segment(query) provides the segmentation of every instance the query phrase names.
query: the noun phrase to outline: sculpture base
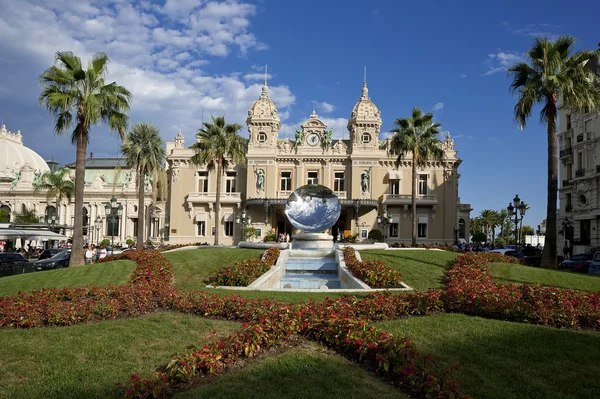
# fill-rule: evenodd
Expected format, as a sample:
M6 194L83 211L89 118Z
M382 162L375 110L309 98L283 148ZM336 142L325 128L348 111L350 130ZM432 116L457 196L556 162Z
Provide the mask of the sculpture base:
M325 233L301 233L293 236L292 245L293 250L333 250L333 236L329 234Z

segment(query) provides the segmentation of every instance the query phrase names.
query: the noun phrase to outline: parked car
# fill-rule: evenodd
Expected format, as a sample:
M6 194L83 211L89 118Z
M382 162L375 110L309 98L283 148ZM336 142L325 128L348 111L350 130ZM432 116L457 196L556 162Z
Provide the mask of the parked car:
M593 274L600 274L600 251L598 251L594 253L591 263L589 264L588 273Z
M503 255L509 256L516 257L517 252L513 249L515 248L506 248L502 249L497 249L491 250L488 252L493 253L499 253Z
M50 258L59 253L64 250L62 249L64 248L50 248L43 251L38 258L38 260L42 260Z
M543 251L532 246L525 246L519 253L518 258L522 260L525 265L539 267L541 264L542 255Z
M9 276L16 274L28 273L32 271L32 263L30 262L24 257L21 254L8 252L2 252L0 255L0 277Z
M39 261L39 260L34 263L33 268L34 271L40 271L49 270L67 267L69 266L71 251L69 250L64 250L50 258Z
M588 273L589 267L592 262L593 255L589 253L579 254L573 255L571 259L565 260L559 264L559 269L566 270L570 270Z

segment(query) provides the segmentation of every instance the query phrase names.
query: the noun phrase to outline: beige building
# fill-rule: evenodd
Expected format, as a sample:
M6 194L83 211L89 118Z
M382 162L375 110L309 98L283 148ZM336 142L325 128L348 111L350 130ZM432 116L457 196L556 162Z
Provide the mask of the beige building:
M50 229L71 238L73 232L74 212L74 199L58 201L54 198L47 199L45 191L36 189L44 172L57 169L58 165L54 160L46 161L32 150L23 145L23 137L20 132L12 133L3 126L0 130L0 208L9 215L9 221L14 224L15 215L26 209L35 213L40 222L37 226ZM117 158L94 158L90 155L86 162L84 210L84 242L95 243L106 238L110 240L114 237L115 244L124 244L129 237L135 241L137 230L138 204L135 171L123 168L123 161ZM158 243L164 239L164 212L160 204L152 206L152 185L150 180L144 182L146 189L145 205L148 210L146 224L147 230L144 237ZM107 218L105 212L105 205L114 196L123 208L121 217ZM69 179L75 180L75 163L66 165L70 170Z
M565 240L571 241L574 247L574 253L584 252L595 247L600 247L600 177L600 125L599 110L593 110L587 113L574 112L564 108L559 109L559 167L560 171L559 192L559 212L557 221L558 235L558 250L561 255ZM593 70L600 74L600 65L596 59L588 64Z
M260 97L250 108L246 122L248 130L247 164L233 166L222 175L221 217L215 221L216 173L189 163L196 150L186 148L180 131L174 142L167 143L167 165L169 176L169 196L167 202L168 242L172 244L194 242L213 242L215 229L220 229L221 245L231 245L240 242L242 227L238 222L242 209L252 218L249 225L259 230L261 238L270 231L293 234L293 229L285 214L285 202L294 189L306 184L317 183L330 187L341 200L342 213L333 230L347 236L357 234L359 241L364 241L372 229L383 230L388 244L411 243L411 155L405 157L399 167L394 166L396 157L389 154L390 139L380 141L379 136L382 121L380 111L370 99L366 82L348 121L349 140L331 140L332 133L314 111L296 132L294 140L279 138L280 119L276 106L269 97L266 81ZM461 162L454 147L454 143L448 134L443 142L445 157L444 162L429 162L426 167L418 170L418 194L417 199L418 243L453 244L458 238L468 240L470 205L461 203L458 194L458 168ZM377 219L386 210L393 222L387 226L377 225Z

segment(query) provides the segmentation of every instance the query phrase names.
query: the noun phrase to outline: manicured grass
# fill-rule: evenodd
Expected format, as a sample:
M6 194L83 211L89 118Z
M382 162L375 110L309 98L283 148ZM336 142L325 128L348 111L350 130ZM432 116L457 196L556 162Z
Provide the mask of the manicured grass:
M600 276L566 271L552 270L513 264L493 263L489 265L489 269L495 281L503 284L510 283L522 284L525 283L531 283L562 288L568 288L586 291L596 291L600 290Z
M164 367L175 353L185 353L214 339L212 332L216 331L218 337L226 336L239 329L238 323L211 320L174 313L162 312L143 317L57 328L13 329L0 329L0 376L0 398L122 398L122 392L114 383L127 381L132 372L148 377L159 367Z
M127 284L129 278L136 266L134 262L127 260L121 260L112 262L53 270L38 272L0 278L0 296L11 295L19 291L25 291L33 289L50 288L76 287L90 285L98 286Z
M524 324L485 319L458 314L442 314L437 316L422 317L378 323L377 326L398 336L411 336L421 352L428 353L449 367L458 363L462 385L474 398L600 398L600 362L600 333L596 332L567 330Z
M364 260L373 260L378 259L402 273L404 277L403 282L416 290L439 289L443 289L447 273L450 266L450 262L460 254L451 252L434 250L370 250L368 251L360 251L360 254Z
M328 351L316 344L306 344L276 356L264 358L241 369L234 370L216 378L201 386L175 396L179 399L190 398L239 399L320 398L337 398L341 399L358 398L364 399L405 398L403 394L390 385L385 383L365 370L342 357Z

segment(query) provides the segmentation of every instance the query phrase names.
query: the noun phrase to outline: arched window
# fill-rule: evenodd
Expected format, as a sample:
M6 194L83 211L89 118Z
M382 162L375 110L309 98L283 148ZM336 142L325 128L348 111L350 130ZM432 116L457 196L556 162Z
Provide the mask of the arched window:
M48 206L47 208L46 206L45 217L45 222L47 223L51 223L52 221L52 217L53 215L55 219L55 223L58 223L57 216L57 210L55 206Z
M459 225L458 238L465 238L465 221L464 219L460 219L459 221Z
M2 222L6 223L10 222L11 216L11 208L7 205L2 205L0 208L0 218L0 222Z
M84 207L83 210L83 235L86 236L88 235L88 228L89 222L88 211L86 207Z

